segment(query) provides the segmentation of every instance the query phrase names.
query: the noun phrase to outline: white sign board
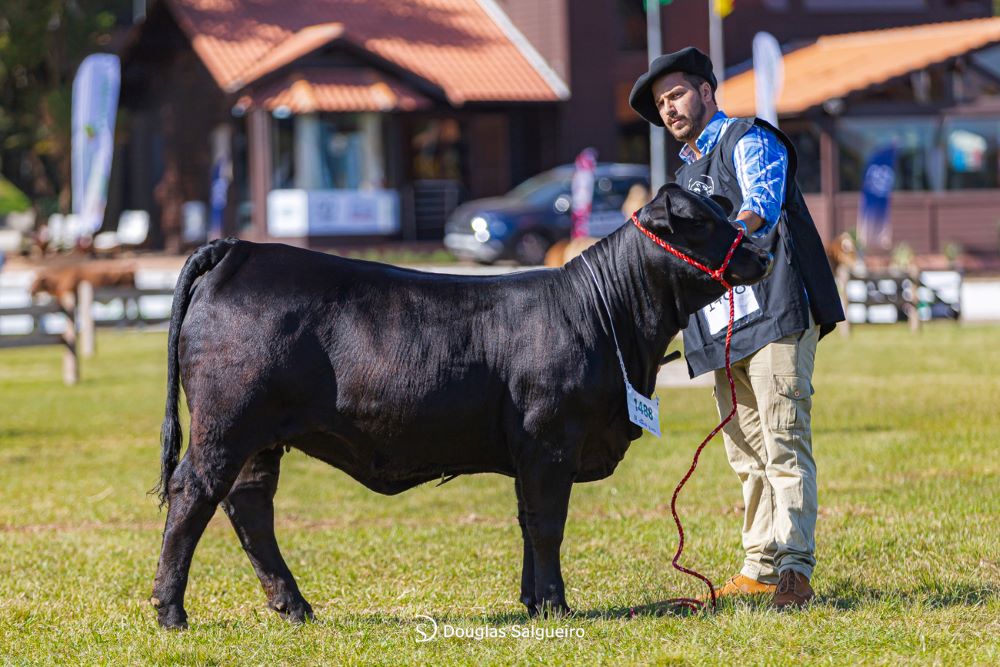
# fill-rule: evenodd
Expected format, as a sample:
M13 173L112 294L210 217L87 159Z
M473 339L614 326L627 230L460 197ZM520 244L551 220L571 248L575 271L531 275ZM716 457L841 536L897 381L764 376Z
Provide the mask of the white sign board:
M702 309L708 325L711 335L715 335L721 331L728 329L729 317L729 292L727 291L723 296ZM751 287L742 285L734 287L734 331L737 324L746 317L760 310L759 304Z
M268 233L274 237L336 236L361 235L392 235L400 230L398 193L393 190L293 190L274 190L268 193Z

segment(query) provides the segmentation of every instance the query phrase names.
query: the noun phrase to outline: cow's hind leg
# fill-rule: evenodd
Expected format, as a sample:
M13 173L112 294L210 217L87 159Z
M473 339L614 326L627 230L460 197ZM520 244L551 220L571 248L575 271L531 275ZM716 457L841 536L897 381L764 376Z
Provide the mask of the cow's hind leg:
M535 461L522 460L518 473L524 504L524 519L531 542L534 571L534 601L537 612L544 615L560 615L570 611L565 599L565 591L560 564L560 551L568 509L569 499L575 473L572 466L549 453L545 453Z
M535 578L533 548L527 524L525 504L521 487L521 479L515 479L515 486L518 508L518 522L521 530L523 545L523 558L520 600L526 607L530 616L537 616L537 602L535 596Z
M277 489L280 465L283 450L280 445L258 453L247 462L222 505L234 528L267 596L268 606L290 621L302 622L313 616L312 608L301 594L294 579L281 554L275 537L273 499Z
M187 617L183 603L193 553L218 504L228 492L243 462L227 464L225 449L222 457L206 460L202 448L195 445L190 448L168 481L168 500L169 506L151 602L157 608L159 625L170 630L187 628Z

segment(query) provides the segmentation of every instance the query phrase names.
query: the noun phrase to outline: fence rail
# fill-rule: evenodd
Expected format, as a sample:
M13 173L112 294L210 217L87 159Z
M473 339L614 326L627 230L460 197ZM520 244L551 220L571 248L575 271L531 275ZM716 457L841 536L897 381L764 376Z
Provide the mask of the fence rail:
M0 349L38 346L61 345L66 347L63 363L63 381L70 386L79 382L79 357L91 357L94 353L95 327L149 325L169 321L169 314L162 316L147 316L140 306L140 299L147 297L164 297L173 295L173 288L102 287L95 290L89 282L84 281L79 284L76 294L70 294L60 302L54 300L48 303L0 307L0 318L19 316L28 316L32 318L32 327L30 333L0 335ZM123 303L118 317L94 319L94 303L108 304L118 300ZM44 317L61 313L66 319L62 333L52 333L46 330Z
M30 316L33 321L32 331L26 334L4 335L0 336L0 348L9 348L50 345L61 345L65 347L63 362L63 381L69 385L76 384L79 380L79 370L76 340L75 296L71 295L61 303L55 301L45 304L37 304L0 308L0 316ZM41 318L51 314L62 314L67 318L63 333L47 333Z

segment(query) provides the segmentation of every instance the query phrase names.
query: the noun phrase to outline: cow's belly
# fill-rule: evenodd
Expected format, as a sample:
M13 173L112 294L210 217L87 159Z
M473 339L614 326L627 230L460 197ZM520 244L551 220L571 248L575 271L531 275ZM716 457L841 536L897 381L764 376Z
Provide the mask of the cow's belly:
M396 494L420 484L453 475L492 472L513 476L514 469L506 452L492 443L472 440L466 437L454 436L450 439L430 439L417 433L403 433L398 439L378 440L361 430L352 427L333 432L316 432L301 435L290 440L288 444L341 470L371 490L388 495Z
M369 365L367 373L338 374L333 405L318 406L314 413L325 414L322 423L309 425L307 432L296 434L289 444L342 470L367 487L378 492L392 494L443 476L484 472L513 473L512 461L499 421L501 410L495 383L481 374L466 371L451 378L435 378L435 382L421 382L414 376L378 376Z

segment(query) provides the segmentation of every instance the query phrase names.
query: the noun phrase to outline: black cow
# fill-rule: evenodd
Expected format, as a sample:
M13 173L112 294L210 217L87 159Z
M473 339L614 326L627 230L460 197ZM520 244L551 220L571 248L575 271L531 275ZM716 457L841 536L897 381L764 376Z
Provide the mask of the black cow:
M593 278L580 257L563 267L488 277L437 275L276 245L224 239L200 248L188 259L177 283L169 332L167 404L162 433L161 500L169 504L152 601L162 627L186 627L184 596L193 551L218 504L222 503L265 590L270 608L297 622L313 614L280 553L273 530L273 503L283 451L291 446L340 469L373 491L390 495L445 476L490 472L514 477L524 549L521 597L530 614L567 611L559 555L572 484L610 476L640 431L627 417L623 382L606 314ZM721 285L661 249L630 223L584 252L609 302L630 381L648 396L667 346L691 313L723 294ZM736 235L717 203L667 185L637 216L645 228L711 267L720 266ZM733 284L755 283L769 271L771 256L743 240L724 275ZM183 383L191 415L190 444L178 466L181 434L178 416L179 378Z

